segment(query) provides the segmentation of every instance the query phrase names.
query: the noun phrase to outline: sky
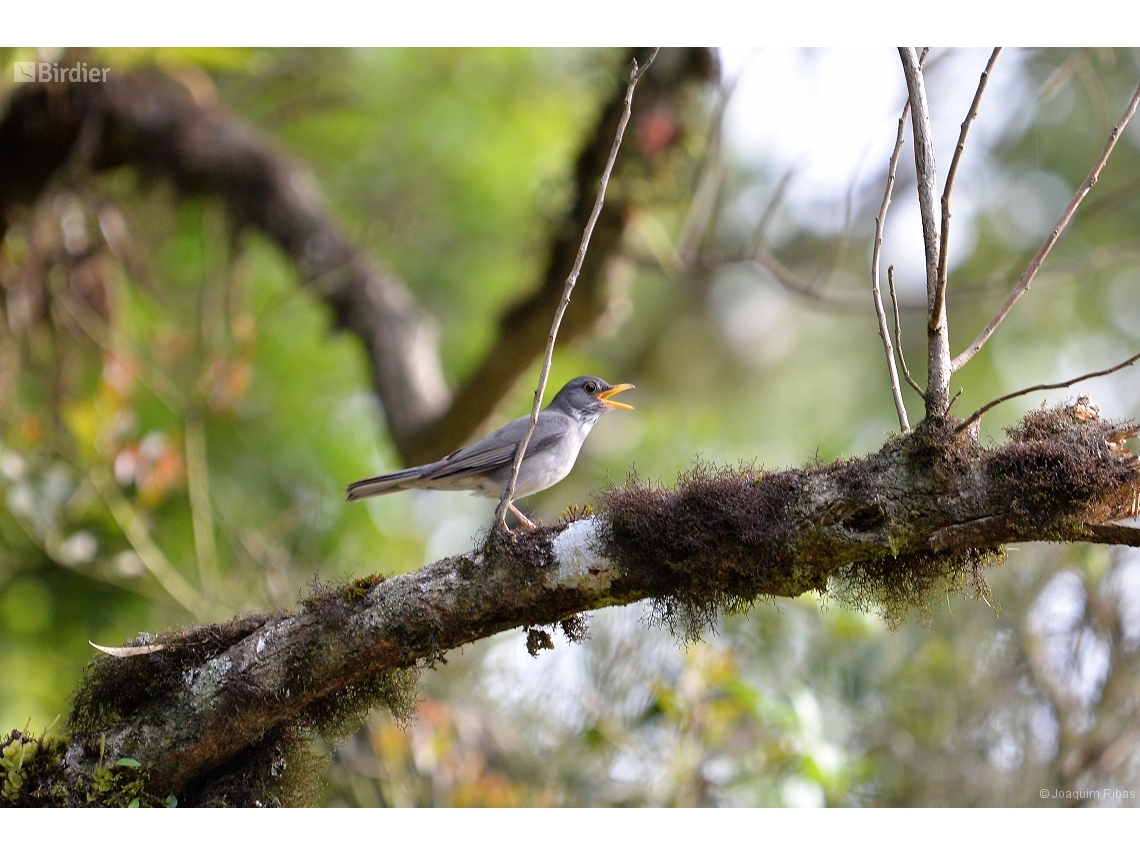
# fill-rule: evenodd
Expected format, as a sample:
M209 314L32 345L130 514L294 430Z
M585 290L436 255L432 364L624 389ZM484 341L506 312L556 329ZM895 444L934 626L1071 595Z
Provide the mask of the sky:
M737 80L725 117L725 143L747 164L766 167L774 176L793 171L785 203L788 211L800 224L826 233L842 227L843 203L851 187L879 201L906 90L897 49L884 47L802 48L759 48L721 47L720 53L726 81ZM1034 111L1023 105L1033 103L1021 70L1025 55L1017 49L1006 49L998 59L962 160L954 194L951 267L973 247L972 221L980 209L994 200L997 179L987 156L990 147ZM928 60L927 86L940 187L991 48L946 49L934 48ZM924 273L921 230L916 195L897 186L885 233L884 261L896 265L901 289L921 289ZM908 143L900 160L900 177L914 172L909 123Z

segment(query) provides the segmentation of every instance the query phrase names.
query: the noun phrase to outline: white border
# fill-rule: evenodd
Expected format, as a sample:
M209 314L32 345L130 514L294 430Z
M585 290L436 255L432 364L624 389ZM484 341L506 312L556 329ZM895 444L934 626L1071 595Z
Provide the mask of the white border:
M817 0L797 3L736 0L654 0L581 0L537 3L533 0L441 0L363 3L358 0L323 0L319 3L254 3L249 0L198 0L170 5L156 15L153 0L23 0L4 9L3 41L10 46L165 46L170 45L265 46L530 45L553 46L647 44L676 45L752 44L780 46L920 43L938 45L1083 45L1115 43L1122 35L1140 33L1140 5L1096 0L1078 5L1058 0L962 0L953 4L918 4L910 0Z

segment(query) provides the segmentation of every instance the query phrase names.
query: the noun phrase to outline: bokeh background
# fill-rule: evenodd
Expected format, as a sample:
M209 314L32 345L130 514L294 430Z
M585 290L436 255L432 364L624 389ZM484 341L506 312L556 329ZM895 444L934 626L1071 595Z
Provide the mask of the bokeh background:
M460 494L409 493L346 506L346 483L398 466L359 340L331 331L329 312L264 235L235 229L217 199L185 199L127 169L53 184L5 233L0 260L0 730L57 728L95 643L115 645L141 632L295 605L314 585L376 572L393 575L470 547L492 520L493 502ZM822 596L759 604L688 645L652 623L647 604L591 614L589 639L530 657L521 631L475 643L422 674L417 718L402 725L380 710L346 743L329 747L322 799L328 805L1135 805L1140 784L1140 555L1120 548L1022 544L987 573L993 602L950 594L898 627ZM870 451L898 429L868 290L870 243L905 85L892 49L721 51L722 84L693 90L684 144L627 225L621 261L608 272L610 309L595 333L557 352L550 390L581 372L636 384L635 412L610 414L593 432L570 478L524 504L546 521L630 472L668 485L696 459L783 467ZM494 339L501 311L535 287L550 239L571 203L573 163L602 104L626 71L621 50L99 50L87 56L118 71L155 64L198 97L224 105L284 154L310 169L347 235L395 271L439 324L442 359L453 386L468 375ZM953 352L961 350L996 310L1094 160L1140 78L1140 51L1127 49L1005 50L969 142L955 192L949 306ZM1006 391L1104 368L1140 348L1140 127L1133 125L1034 285L989 344L954 381L959 416ZM922 254L909 144L887 229L883 263L896 265L906 349L916 376L924 376ZM926 61L938 160L943 172L989 51L934 49ZM1010 401L982 419L986 442L1028 408L1088 393L1107 417L1140 417L1136 369L1061 392ZM12 61L60 58L58 50L0 49L0 105L14 92ZM538 373L534 365L498 407L498 423L525 412ZM75 246L90 247L90 278L77 285L64 262ZM93 301L89 315L67 314L59 295L80 286ZM1096 798L1053 797L1071 789L1103 791ZM913 421L922 413L918 396L905 389Z

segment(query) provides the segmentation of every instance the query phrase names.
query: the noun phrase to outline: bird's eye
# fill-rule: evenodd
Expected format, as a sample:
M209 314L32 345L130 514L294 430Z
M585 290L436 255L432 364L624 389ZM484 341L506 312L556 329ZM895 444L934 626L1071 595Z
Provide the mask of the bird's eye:
M592 381L588 381L590 382L585 383L583 389L589 394L593 394L598 390L597 384Z

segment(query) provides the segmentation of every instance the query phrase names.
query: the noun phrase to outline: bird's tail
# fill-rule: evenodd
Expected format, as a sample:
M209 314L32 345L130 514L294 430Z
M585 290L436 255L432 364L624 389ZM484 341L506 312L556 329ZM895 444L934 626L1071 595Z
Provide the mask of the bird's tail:
M424 474L427 467L419 466L361 480L350 484L346 490L346 501L354 501L407 489Z

